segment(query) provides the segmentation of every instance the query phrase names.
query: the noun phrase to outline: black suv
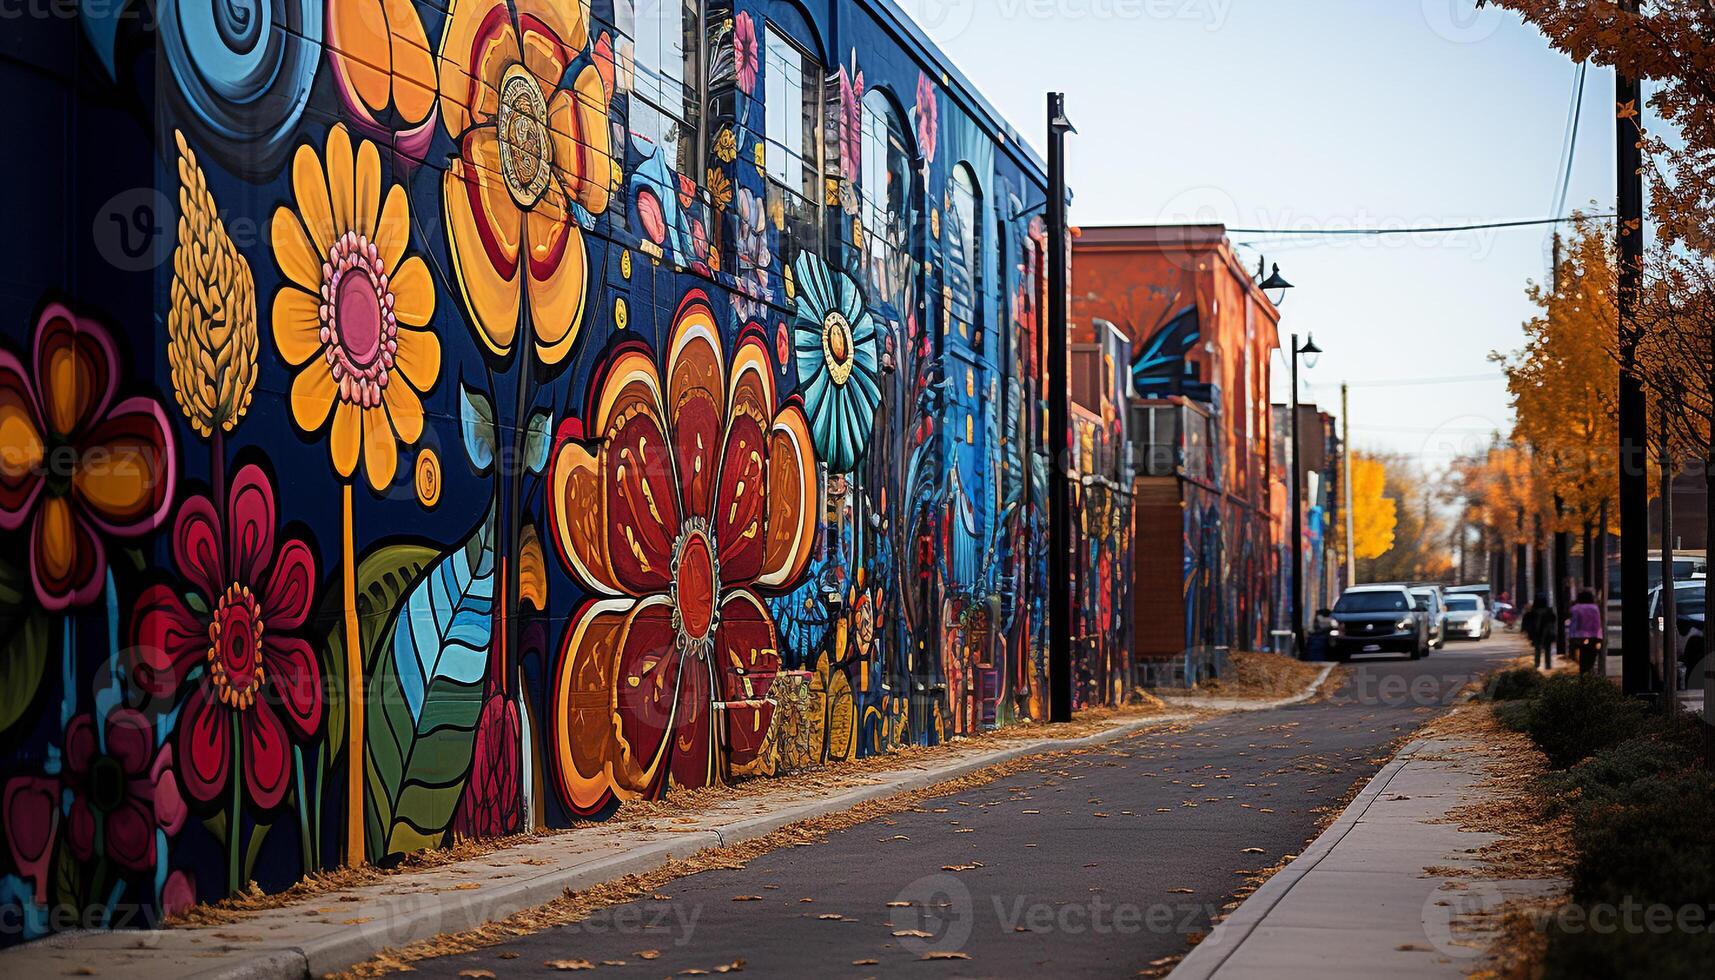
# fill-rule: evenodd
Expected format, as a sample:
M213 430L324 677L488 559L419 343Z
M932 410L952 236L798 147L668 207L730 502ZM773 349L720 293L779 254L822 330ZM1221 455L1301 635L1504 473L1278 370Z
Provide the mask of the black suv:
M1355 586L1342 594L1331 613L1330 648L1336 660L1346 662L1353 654L1383 652L1405 653L1412 659L1419 659L1427 654L1429 641L1426 615L1422 602L1412 595L1408 587L1397 585Z

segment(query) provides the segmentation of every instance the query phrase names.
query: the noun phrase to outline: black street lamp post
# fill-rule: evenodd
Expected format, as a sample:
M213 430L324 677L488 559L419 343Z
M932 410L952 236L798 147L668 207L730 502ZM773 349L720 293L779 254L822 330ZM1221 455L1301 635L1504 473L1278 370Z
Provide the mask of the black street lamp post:
M1065 165L1065 136L1077 131L1065 114L1064 93L1050 92L1047 98L1048 156L1047 221L1048 249L1047 290L1049 441L1049 501L1050 549L1048 559L1049 612L1049 713L1051 722L1070 722L1072 717L1072 686L1071 651L1073 621L1070 550L1071 538L1068 473L1071 463L1069 448L1069 418L1067 276L1068 271Z
M1321 350L1314 342L1313 335L1300 347L1297 334L1291 334L1292 361L1291 368L1291 473L1290 505L1292 509L1292 530L1291 609L1295 656L1302 657L1305 651L1303 568L1303 542L1302 471L1299 417L1299 387L1298 366L1301 355L1309 367L1314 367Z

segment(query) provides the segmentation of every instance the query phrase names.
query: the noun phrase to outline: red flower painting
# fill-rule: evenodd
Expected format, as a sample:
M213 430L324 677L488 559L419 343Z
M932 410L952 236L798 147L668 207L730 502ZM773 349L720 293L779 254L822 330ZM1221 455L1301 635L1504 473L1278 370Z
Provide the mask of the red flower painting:
M729 362L724 358L714 312L703 292L692 291L676 312L664 376L647 346L634 342L618 345L597 374L586 419L564 424L550 464L549 514L560 556L578 582L601 597L583 605L568 628L550 699L550 744L562 796L577 813L595 812L613 800L653 796L671 785L696 788L754 768L765 746L771 715L768 692L779 666L777 628L758 591L787 588L801 576L813 545L817 476L808 423L797 401L778 405L772 356L760 327L743 332Z
M90 714L74 718L66 730L64 782L73 795L66 825L66 840L72 854L80 861L90 861L100 854L129 870L151 870L156 862L156 829L164 829L170 836L179 832L187 814L173 771L171 745L156 751L153 726L146 714L127 708L115 708L108 713L98 738L97 722Z
M79 316L59 303L45 306L35 324L33 351L28 369L18 356L0 348L0 531L13 532L28 527L30 574L36 599L46 610L59 611L92 603L102 588L107 567L105 537L133 539L158 527L172 502L174 483L174 444L164 411L156 401L145 397L117 400L118 383L123 370L113 338L99 322Z
M306 742L319 728L322 712L322 674L309 643L293 634L308 618L316 576L314 559L303 541L291 539L276 547L276 489L261 468L251 464L239 470L232 483L223 516L208 497L193 496L181 506L171 537L175 564L194 589L195 601L189 603L172 586L154 585L140 595L135 620L133 683L153 697L175 692L199 665L203 670L184 703L176 731L176 753L180 777L189 796L205 804L220 799L233 777L235 750L242 751L241 769L249 801L265 812L281 804L289 781L289 741Z

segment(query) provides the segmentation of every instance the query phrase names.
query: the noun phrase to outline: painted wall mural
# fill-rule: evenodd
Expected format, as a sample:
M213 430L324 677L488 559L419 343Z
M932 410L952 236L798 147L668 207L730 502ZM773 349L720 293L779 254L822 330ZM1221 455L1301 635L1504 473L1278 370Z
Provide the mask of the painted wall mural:
M345 0L269 0L212 7L162 1L156 19L113 17L108 5L26 26L41 35L0 63L21 94L2 110L43 139L76 195L21 201L0 297L0 905L10 941L73 925L137 925L250 886L279 891L309 872L479 838L604 818L630 799L816 767L1045 714L1046 469L1041 342L1043 172L971 92L894 23L856 1L454 0L443 5ZM1085 503L1091 595L1084 704L1121 697L1128 653L1115 616L1131 522L1095 498Z

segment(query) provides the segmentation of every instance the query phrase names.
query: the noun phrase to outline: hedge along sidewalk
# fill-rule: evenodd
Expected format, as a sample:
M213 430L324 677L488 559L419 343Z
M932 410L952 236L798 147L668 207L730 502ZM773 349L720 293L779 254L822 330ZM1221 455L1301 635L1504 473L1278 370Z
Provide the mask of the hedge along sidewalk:
M1482 743L1474 738L1421 737L1410 742L1370 780L1337 819L1291 863L1267 880L1173 970L1173 980L1354 977L1466 977L1480 962L1489 942L1481 918L1513 899L1558 894L1568 886L1561 878L1482 878L1481 850L1501 840L1502 835L1461 829L1456 811L1501 802L1506 796L1486 769Z
M60 933L0 953L0 973L21 977L93 971L104 977L315 978L371 959L383 952L444 934L474 929L576 892L688 859L701 850L753 840L800 821L843 812L861 804L928 788L1027 756L1096 747L1152 728L1206 716L1189 710L1073 722L1073 729L1095 727L1095 731L1075 737L1032 737L1014 729L898 759L898 765L836 767L815 771L813 780L756 780L700 806L675 807L673 799L641 808L642 815L535 837L513 846L431 867L375 877L350 888L315 892L288 905L222 914L223 922L152 930L79 931ZM1330 672L1326 669L1294 698L1247 702L1228 710L1263 711L1308 700Z

